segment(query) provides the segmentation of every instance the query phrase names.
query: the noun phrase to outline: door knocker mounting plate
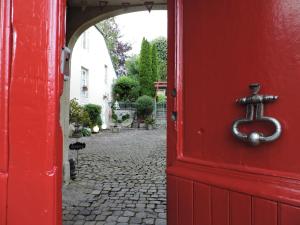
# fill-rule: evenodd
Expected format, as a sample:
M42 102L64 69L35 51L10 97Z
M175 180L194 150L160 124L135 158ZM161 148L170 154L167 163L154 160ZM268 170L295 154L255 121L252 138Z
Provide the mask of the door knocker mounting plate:
M232 128L232 132L234 136L242 141L249 143L254 146L258 146L260 144L264 142L272 142L276 140L281 136L282 130L280 122L276 118L264 116L264 104L276 101L278 98L278 96L266 95L262 95L258 94L260 90L260 84L252 84L249 86L252 92L252 95L242 98L236 100L237 103L246 106L246 118L239 119L234 122ZM249 134L243 133L239 130L239 126L242 124L255 122L253 121L263 121L271 123L275 127L275 131L271 136L266 136L262 133L256 131Z

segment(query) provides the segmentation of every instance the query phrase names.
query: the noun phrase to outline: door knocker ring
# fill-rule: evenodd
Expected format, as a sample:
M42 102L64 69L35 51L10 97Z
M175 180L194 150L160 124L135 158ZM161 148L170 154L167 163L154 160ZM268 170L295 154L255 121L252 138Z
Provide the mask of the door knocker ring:
M234 122L232 126L232 132L234 136L242 141L249 143L254 146L257 146L262 143L267 142L272 142L276 140L281 136L282 130L280 122L276 119L272 117L264 116L264 104L267 103L276 101L278 98L278 96L266 95L262 95L258 94L260 90L260 84L252 84L249 86L253 95L236 100L237 103L246 106L246 118L239 119ZM262 121L271 123L275 127L275 131L271 136L266 136L262 133L258 132L253 132L249 134L243 133L239 130L239 126L242 124L255 122L253 121Z

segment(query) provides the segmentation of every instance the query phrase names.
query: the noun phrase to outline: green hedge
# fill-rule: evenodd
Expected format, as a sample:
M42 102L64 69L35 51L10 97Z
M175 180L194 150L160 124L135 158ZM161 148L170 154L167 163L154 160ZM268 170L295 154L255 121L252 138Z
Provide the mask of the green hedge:
M113 96L115 101L136 101L139 96L140 88L139 82L131 77L125 76L123 76L118 79L113 87Z

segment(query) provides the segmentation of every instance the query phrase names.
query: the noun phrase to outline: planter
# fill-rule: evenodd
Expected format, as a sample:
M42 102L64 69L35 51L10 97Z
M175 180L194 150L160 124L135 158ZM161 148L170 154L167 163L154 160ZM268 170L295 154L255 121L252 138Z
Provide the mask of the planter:
M153 130L154 129L154 125L148 124L146 126L146 130Z
M113 133L119 133L121 129L120 127L111 127L112 134Z

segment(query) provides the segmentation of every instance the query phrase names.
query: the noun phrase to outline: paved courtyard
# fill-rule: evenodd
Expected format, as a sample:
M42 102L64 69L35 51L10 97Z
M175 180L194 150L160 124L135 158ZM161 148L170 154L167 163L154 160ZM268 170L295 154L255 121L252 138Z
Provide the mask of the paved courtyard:
M79 141L85 141L87 145L86 149L81 151L79 157L79 174L76 180L63 188L63 225L126 225L145 224L166 225L166 201L165 178L165 167L166 135L164 129L150 130L122 130L121 133L112 133L108 132L99 134L89 138L83 138Z

